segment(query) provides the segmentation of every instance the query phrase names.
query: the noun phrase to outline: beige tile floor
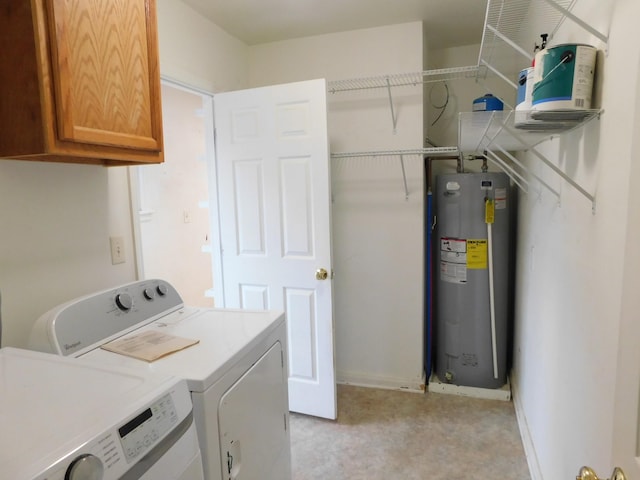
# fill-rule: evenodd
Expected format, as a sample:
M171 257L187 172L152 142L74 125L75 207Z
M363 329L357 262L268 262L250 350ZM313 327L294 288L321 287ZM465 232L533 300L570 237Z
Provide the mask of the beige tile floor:
M525 480L530 478L512 403L496 400L486 400L436 393L422 394L338 385L338 420L331 421L295 414L291 414L291 433L293 480L396 480L480 479Z

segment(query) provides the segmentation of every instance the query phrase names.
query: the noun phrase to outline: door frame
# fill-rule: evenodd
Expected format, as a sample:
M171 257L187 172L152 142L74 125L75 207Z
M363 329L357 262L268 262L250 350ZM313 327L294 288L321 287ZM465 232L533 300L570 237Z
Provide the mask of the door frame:
M161 85L165 85L194 94L202 96L203 100L203 116L209 119L210 128L205 131L206 157L209 191L210 246L211 250L212 272L212 280L213 286L208 295L213 297L216 307L224 307L223 280L219 218L219 207L217 185L215 146L215 131L213 105L214 93L165 76L161 76ZM140 280L145 277L140 224L147 212L142 211L140 188L140 179L138 167L130 166L127 170L127 175L130 198L130 204L133 235L136 279Z

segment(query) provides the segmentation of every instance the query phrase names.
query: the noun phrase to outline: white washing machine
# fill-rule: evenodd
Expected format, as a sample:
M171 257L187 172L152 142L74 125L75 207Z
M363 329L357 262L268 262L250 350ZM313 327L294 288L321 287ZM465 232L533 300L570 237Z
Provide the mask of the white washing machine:
M192 397L195 421L207 480L286 480L291 478L285 313L274 311L254 311L185 307L180 295L171 284L162 280L147 280L132 283L76 299L53 309L38 319L31 332L30 348L78 359L84 363L106 366L119 366L174 375L186 380ZM116 339L130 341L148 333L194 340L198 343L153 361L146 361L105 350L105 344Z
M203 480L203 467L192 412L192 406L186 382L182 379L160 374L134 372L120 368L105 368L37 352L6 347L0 350L0 478L15 480L73 480L88 479Z

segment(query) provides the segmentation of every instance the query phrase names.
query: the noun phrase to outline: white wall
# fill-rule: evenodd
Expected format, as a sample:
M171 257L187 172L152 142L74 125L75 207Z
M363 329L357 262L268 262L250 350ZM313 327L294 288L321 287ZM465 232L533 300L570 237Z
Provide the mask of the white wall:
M190 7L177 0L157 0L158 8L158 21L161 74L166 77L212 93L235 90L245 88L247 84L247 46L221 29L214 23L204 18Z
M48 309L71 298L112 285L131 281L135 276L128 199L126 169L108 169L101 167L13 161L3 160L0 164L0 224L2 228L2 240L0 244L0 290L2 294L3 346L25 346L33 322ZM123 236L127 263L111 266L109 235Z
M45 311L69 299L136 279L127 169L122 167L104 167L1 160L0 165L0 226L2 233L0 244L0 290L2 297L3 346L24 347L33 322ZM200 88L213 91L241 88L247 81L246 46L176 0L159 0L158 5L161 74ZM109 240L112 236L123 236L126 260L124 264L111 266Z
M631 149L635 111L628 105L635 105L640 40L635 19L640 15L640 6L637 2L584 0L579 5L578 15L607 33L609 26L608 10L614 5L608 56L603 55L598 90L605 113L583 129L545 144L542 150L584 187L596 194L596 214L592 214L591 202L541 165L540 161L530 155L525 158L530 167L541 174L562 192L560 202L546 191L531 191L520 196L518 243L516 325L514 376L517 396L521 410L521 424L531 441L534 478L573 478L581 465L588 464L603 475L612 469L610 445L612 441L613 410L619 326L621 315L621 292L633 287L623 285L628 204L630 200L628 179L633 153ZM554 43L583 42L602 47L599 41L566 20Z
M636 462L638 437L638 427L640 423L640 412L638 408L638 392L640 392L640 376L636 374L640 366L640 350L637 345L640 334L640 322L638 322L638 313L640 309L640 298L637 287L640 283L640 250L637 243L640 238L640 189L636 188L640 179L640 162L632 158L629 177L629 198L627 212L627 225L624 274L621 306L622 310L619 331L614 423L614 434L612 450L612 464L621 467L629 477L637 476L638 466ZM640 95L635 95L635 117L633 131L640 132ZM637 152L640 148L640 135L634 135L631 150ZM640 74L636 78L635 92L640 92ZM637 68L640 69L640 58L636 58Z
M410 196L406 201L398 157L342 159L332 159L334 291L336 354L338 381L382 386L420 388L422 365L423 207L422 198L423 181L421 158L417 156L406 159ZM311 37L256 46L249 49L250 86L258 86L319 78L339 80L423 70L422 23L414 22L405 24ZM346 152L422 148L422 86L394 89L394 104L398 116L397 131L394 135L386 90L329 94L328 127L332 152Z
M428 90L425 100L425 104L429 112L431 122L437 121L434 125L428 124L427 129L429 139L439 146L456 146L458 142L458 113L471 111L472 100L486 93L484 88L473 80L463 78L427 84ZM479 44L469 45L431 51L429 60L428 69L437 69L472 66L478 63ZM448 103L442 114L442 109L435 107L444 105L447 101L447 88L449 93ZM440 119L436 120L441 113Z

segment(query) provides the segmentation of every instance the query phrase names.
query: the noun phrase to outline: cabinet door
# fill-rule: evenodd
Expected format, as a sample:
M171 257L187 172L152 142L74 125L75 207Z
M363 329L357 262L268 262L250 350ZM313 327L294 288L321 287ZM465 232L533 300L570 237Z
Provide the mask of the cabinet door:
M148 151L160 151L162 147L162 129L160 105L160 87L158 66L155 0L51 0L46 3L56 117L58 140L83 144L123 147Z

